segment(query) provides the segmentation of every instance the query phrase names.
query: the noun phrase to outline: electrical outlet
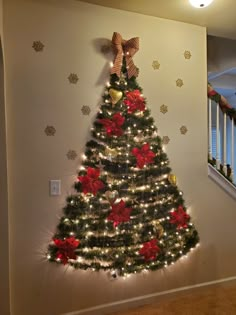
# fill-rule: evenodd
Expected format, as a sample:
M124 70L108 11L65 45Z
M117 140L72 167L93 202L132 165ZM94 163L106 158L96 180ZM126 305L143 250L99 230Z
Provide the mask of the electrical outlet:
M61 180L50 180L50 195L53 196L57 196L61 195Z

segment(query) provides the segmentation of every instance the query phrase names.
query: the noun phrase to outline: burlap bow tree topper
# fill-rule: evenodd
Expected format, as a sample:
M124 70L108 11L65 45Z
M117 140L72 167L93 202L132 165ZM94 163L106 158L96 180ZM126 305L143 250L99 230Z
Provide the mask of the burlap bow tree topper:
M122 66L123 56L125 56L126 62L126 67L129 79L134 76L137 77L139 72L138 68L134 65L132 58L134 55L139 49L139 39L138 37L132 38L129 40L124 40L120 34L116 32L113 33L112 41L113 47L116 54L114 62L114 64L111 70L111 74L116 74L120 78Z

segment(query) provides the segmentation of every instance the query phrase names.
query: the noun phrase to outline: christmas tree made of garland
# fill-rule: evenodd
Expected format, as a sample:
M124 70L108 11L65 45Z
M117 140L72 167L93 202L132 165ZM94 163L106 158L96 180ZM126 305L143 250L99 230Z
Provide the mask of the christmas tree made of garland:
M101 106L92 129L91 140L87 142L83 161L75 185L76 193L68 197L57 230L48 248L47 259L58 264L68 264L77 269L85 269L114 271L123 276L133 273L150 270L157 270L173 263L181 257L187 254L199 241L198 233L190 221L190 217L187 213L182 194L170 179L170 169L167 156L162 149L162 143L147 106L140 87L136 81L138 70L131 59L138 49L139 39L133 38L127 41L123 40L119 33L114 33L112 41L116 55L110 77L110 82L106 88Z

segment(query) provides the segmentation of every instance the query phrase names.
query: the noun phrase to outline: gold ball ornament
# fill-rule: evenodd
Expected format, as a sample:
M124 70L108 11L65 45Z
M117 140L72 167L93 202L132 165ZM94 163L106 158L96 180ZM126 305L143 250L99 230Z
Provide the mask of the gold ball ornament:
M134 233L133 235L133 239L135 243L139 243L140 241L140 235L138 233Z
M172 185L176 185L177 181L176 176L173 174L169 174L168 176L168 180Z
M126 264L131 265L134 263L134 259L133 259L129 257L126 259Z
M108 184L114 184L114 182L115 182L113 177L109 176L107 176L106 180Z
M113 105L114 105L121 99L123 95L122 91L116 90L112 88L110 89L109 90L109 94L111 98L112 104Z
M159 238L161 238L164 232L164 228L163 227L160 223L155 221L154 223L153 221L153 226L154 226L156 233L157 231L158 237Z
M105 195L110 204L114 204L114 203L118 197L119 195L118 191L114 190L116 191L107 191L106 190Z
M135 116L139 117L143 117L144 115L143 111L139 111L135 113Z
M108 147L105 148L105 154L108 156L115 157L119 154L118 153L116 149L112 149Z
M133 138L135 142L140 142L144 141L145 138L143 134L139 134Z
M130 190L134 192L136 189L136 184L133 182L132 182L129 187Z

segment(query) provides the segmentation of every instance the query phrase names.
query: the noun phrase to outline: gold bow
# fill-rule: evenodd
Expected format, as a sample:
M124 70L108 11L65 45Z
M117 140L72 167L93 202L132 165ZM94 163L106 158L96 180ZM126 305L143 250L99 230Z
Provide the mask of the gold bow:
M113 33L112 42L113 46L116 53L116 58L115 56L114 64L111 70L111 74L116 74L119 78L121 74L123 55L125 55L127 72L128 72L128 78L130 78L134 76L137 77L139 72L138 68L134 65L132 58L134 55L139 49L139 39L138 37L132 38L129 40L124 40L119 33L115 32Z

